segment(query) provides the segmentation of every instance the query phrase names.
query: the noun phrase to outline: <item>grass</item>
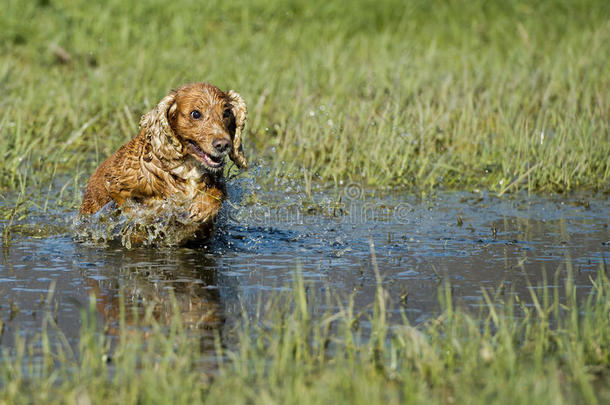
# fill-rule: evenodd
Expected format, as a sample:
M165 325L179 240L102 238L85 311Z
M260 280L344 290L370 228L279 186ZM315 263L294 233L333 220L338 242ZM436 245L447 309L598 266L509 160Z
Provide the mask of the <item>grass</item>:
M452 305L451 286L443 285L439 291L442 311L438 316L420 325L389 325L387 321L387 294L379 283L374 307L366 313L356 314L350 299L340 312L314 315L315 310L326 298L313 295L297 272L290 291L265 304L264 311L253 310L235 327L231 344L222 346L217 338L214 354L217 366L201 367L202 348L198 337L189 333L176 314L169 326L161 326L149 310L140 324L148 326L146 335L128 327L125 320L128 309L123 301L119 317L120 339L113 347L96 325L94 297L88 310L83 308L83 325L77 351L73 352L49 316L45 318L42 335L30 343L17 335L13 352L4 349L0 372L0 403L235 403L348 403L352 404L393 403L607 403L610 397L610 285L603 268L592 282L590 294L581 304L576 299L576 287L572 284L569 265L565 299L560 299L558 292L532 293L531 297L503 296L501 292L481 291L486 307L477 315ZM365 333L357 326L365 322L371 326Z
M210 81L224 89L235 88L248 101L250 111L246 145L250 156L279 175L334 182L349 179L375 186L395 186L414 190L484 188L503 193L519 190L564 192L575 189L609 190L610 170L609 101L610 75L610 7L605 0L521 2L517 1L359 1L355 3L312 1L197 2L193 1L103 2L47 0L31 1L5 0L0 12L0 190L58 189L68 184L81 187L95 167L121 144L136 134L139 116L151 108L169 89L189 81Z

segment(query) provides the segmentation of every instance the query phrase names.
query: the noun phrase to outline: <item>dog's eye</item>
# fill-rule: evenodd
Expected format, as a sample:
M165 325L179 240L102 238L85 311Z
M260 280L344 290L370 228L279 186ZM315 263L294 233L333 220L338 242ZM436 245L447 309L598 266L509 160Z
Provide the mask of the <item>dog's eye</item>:
M201 112L197 110L192 110L194 111L191 111L190 115L193 119L197 119L201 118Z

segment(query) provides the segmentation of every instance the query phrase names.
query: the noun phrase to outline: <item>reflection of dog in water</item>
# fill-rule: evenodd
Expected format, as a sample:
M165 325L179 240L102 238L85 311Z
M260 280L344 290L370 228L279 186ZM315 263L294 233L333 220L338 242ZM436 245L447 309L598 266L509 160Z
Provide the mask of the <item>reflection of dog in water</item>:
M150 321L167 326L171 324L173 318L177 316L186 328L201 334L203 348L212 348L217 331L220 332L225 320L225 313L218 287L214 261L191 253L187 254L176 252L166 256L162 253L154 252L151 258L151 250L121 250L104 257L112 263L117 262L123 263L116 267L103 269L104 278L83 274L85 283L91 293L95 294L98 313L104 318L108 333L118 336L121 310L120 292L124 297L125 322L128 331L135 327L146 336L148 330L146 326ZM94 262L98 259L93 257L87 259ZM194 266L190 262L194 260L198 264Z
M224 162L227 155L241 168L247 168L248 164L243 152L241 137L247 115L246 106L240 95L231 90L225 93L212 85L203 83L192 83L171 91L153 110L143 116L140 122L141 130L137 136L124 145L99 166L89 179L80 210L81 214L94 214L107 204L112 203L137 215L137 210L133 210L134 205L148 209L156 215L162 216L166 207L163 202L171 197L184 203L191 224L196 224L193 239L208 236L226 195L226 190L223 177Z

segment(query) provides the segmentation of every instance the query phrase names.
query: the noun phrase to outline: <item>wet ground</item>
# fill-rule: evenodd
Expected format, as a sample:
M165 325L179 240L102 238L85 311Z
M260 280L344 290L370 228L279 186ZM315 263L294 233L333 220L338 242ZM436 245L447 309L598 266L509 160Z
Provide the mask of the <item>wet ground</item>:
M123 292L128 303L140 305L153 303L156 316L164 323L172 314L168 291L173 290L186 323L202 330L215 330L240 316L242 309L253 312L259 299L288 288L298 267L312 290L344 299L354 294L357 309L369 308L375 297L374 261L378 267L396 320L403 310L414 324L434 315L438 309L437 292L440 280L450 280L457 303L476 309L481 304L480 288L495 289L503 285L505 290L527 297L530 289L561 289L570 267L576 284L585 294L598 269L607 264L610 247L610 206L608 196L575 195L550 197L521 195L499 198L487 193L443 193L423 199L398 192L382 193L347 184L335 189L317 188L308 197L303 188L281 183L267 190L249 181L236 181L230 186L232 203L228 204L214 238L202 245L185 248L151 247L127 249L117 242L101 245L77 240L72 224L75 211L48 210L44 215L33 212L12 222L10 238L4 243L0 258L0 316L4 324L1 345L10 345L15 331L31 336L39 330L43 309L52 311L61 330L73 341L79 336L80 310L86 305L90 292L96 293L100 321L108 321L111 334L118 315L119 291ZM45 302L51 288L55 289L51 302ZM327 308L321 299L320 311Z

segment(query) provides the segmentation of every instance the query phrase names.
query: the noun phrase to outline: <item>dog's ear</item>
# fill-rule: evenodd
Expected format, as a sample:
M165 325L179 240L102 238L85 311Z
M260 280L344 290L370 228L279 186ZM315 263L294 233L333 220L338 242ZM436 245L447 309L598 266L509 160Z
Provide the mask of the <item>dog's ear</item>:
M233 138L233 146L230 152L229 156L235 163L239 167L243 169L248 169L248 162L243 152L242 139L242 132L244 128L247 117L247 107L241 96L233 90L229 90L226 94L229 99L231 109L235 118L236 129Z
M154 152L157 156L169 159L174 158L178 158L184 155L183 146L176 136L170 124L169 119L172 114L176 112L177 106L175 99L175 93L172 92L161 100L158 105L149 112L142 116L139 123L140 128L144 130L146 134L146 138L150 143Z

